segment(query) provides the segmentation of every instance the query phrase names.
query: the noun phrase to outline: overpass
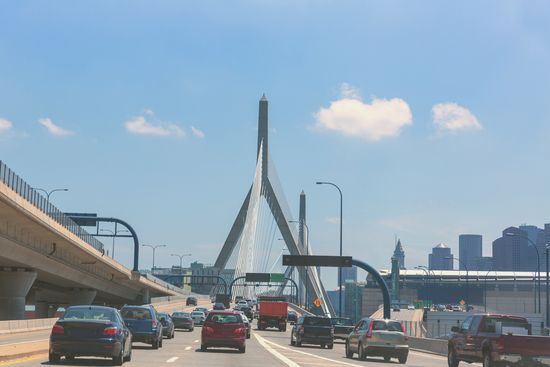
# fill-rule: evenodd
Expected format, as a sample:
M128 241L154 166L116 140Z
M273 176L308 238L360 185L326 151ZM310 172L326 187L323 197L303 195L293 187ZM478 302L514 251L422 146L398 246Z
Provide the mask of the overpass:
M142 276L139 272L128 269L105 254L102 243L87 232L50 203L31 186L0 161L0 320L23 319L26 304L35 304L37 317L49 317L59 306L75 304L102 304L117 305L127 303L148 303L150 298L180 294L180 289L153 277Z

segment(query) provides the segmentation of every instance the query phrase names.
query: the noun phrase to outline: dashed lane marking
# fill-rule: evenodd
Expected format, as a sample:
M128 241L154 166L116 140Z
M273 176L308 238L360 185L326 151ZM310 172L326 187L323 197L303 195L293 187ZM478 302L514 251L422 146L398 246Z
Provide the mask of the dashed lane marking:
M185 349L187 351L192 349L192 347L190 346L186 346Z
M166 362L168 363L172 363L179 359L180 358L176 356L174 357L173 357L167 360Z
M198 343L200 341L198 340L194 340L194 343Z
M278 359L284 363L289 367L301 367L300 365L283 355L267 344L269 342L257 334L254 334L254 335L262 347L264 347L267 351L273 355Z

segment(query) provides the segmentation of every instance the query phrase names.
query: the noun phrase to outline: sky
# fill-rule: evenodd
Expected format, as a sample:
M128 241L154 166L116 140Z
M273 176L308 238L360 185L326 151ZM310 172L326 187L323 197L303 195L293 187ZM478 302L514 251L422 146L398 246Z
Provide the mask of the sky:
M307 193L310 240L316 254L338 254L338 197L335 189L314 185L317 180L335 181L342 189L344 201L343 252L380 268L388 268L396 236L403 242L407 267L426 264L430 249L442 241L457 254L459 233L483 234L484 255L491 255L491 243L507 227L528 223L542 227L549 217L550 93L550 4L546 1L270 1L200 1L26 1L0 2L0 159L32 185L46 189L69 188L51 195L52 202L66 212L92 212L124 219L135 228L143 244L166 244L156 255L156 266L170 266L178 262L173 253L191 253L184 261L214 262L254 176L258 101L264 92L270 103L270 151L292 211L297 218L299 192ZM118 239L115 258L129 267L133 261L130 242ZM337 284L334 270L322 271L324 283L329 289ZM151 249L143 248L139 267L151 267Z

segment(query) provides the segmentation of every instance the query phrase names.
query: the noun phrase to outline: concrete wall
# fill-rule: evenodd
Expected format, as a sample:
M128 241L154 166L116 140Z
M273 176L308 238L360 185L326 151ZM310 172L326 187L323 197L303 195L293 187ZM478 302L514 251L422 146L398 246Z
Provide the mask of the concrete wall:
M18 332L25 332L37 330L48 329L52 327L59 318L47 318L45 319L38 319L18 320L4 321L0 321L0 334L6 334Z
M412 349L416 349L433 353L441 355L447 355L448 340L433 339L423 338L409 337L409 347Z
M362 312L361 310L362 317L367 317L371 315L378 310L380 305L383 304L383 299L381 291L379 288L364 288L362 296ZM402 288L400 292L401 301L412 303L418 299L418 294L416 289L406 288Z

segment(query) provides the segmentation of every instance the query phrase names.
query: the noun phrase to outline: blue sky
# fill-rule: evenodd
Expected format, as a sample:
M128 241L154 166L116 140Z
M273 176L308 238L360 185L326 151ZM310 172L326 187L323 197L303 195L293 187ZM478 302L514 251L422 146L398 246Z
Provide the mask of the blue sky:
M159 2L131 1L109 2L35 1L3 2L0 6L0 158L33 185L46 188L66 187L71 190L51 197L65 211L85 211L123 218L134 225L144 243L164 243L170 247L157 252L157 265L173 265L172 252L191 252L193 260L213 263L253 177L258 100L264 91L270 100L271 152L296 217L299 191L308 193L308 223L316 253L336 254L338 241L338 198L335 191L314 184L318 179L336 181L344 191L344 252L383 268L388 266L395 235L402 239L409 267L426 263L429 249L441 241L457 250L458 233L482 233L487 255L492 242L506 226L528 223L539 225L550 221L548 214L550 111L550 49L549 4L544 1L496 1L481 2L405 1L323 1ZM131 247L120 240L117 250L123 263L131 265ZM332 270L322 273L329 288L335 284ZM144 251L142 266L150 266L150 255Z

